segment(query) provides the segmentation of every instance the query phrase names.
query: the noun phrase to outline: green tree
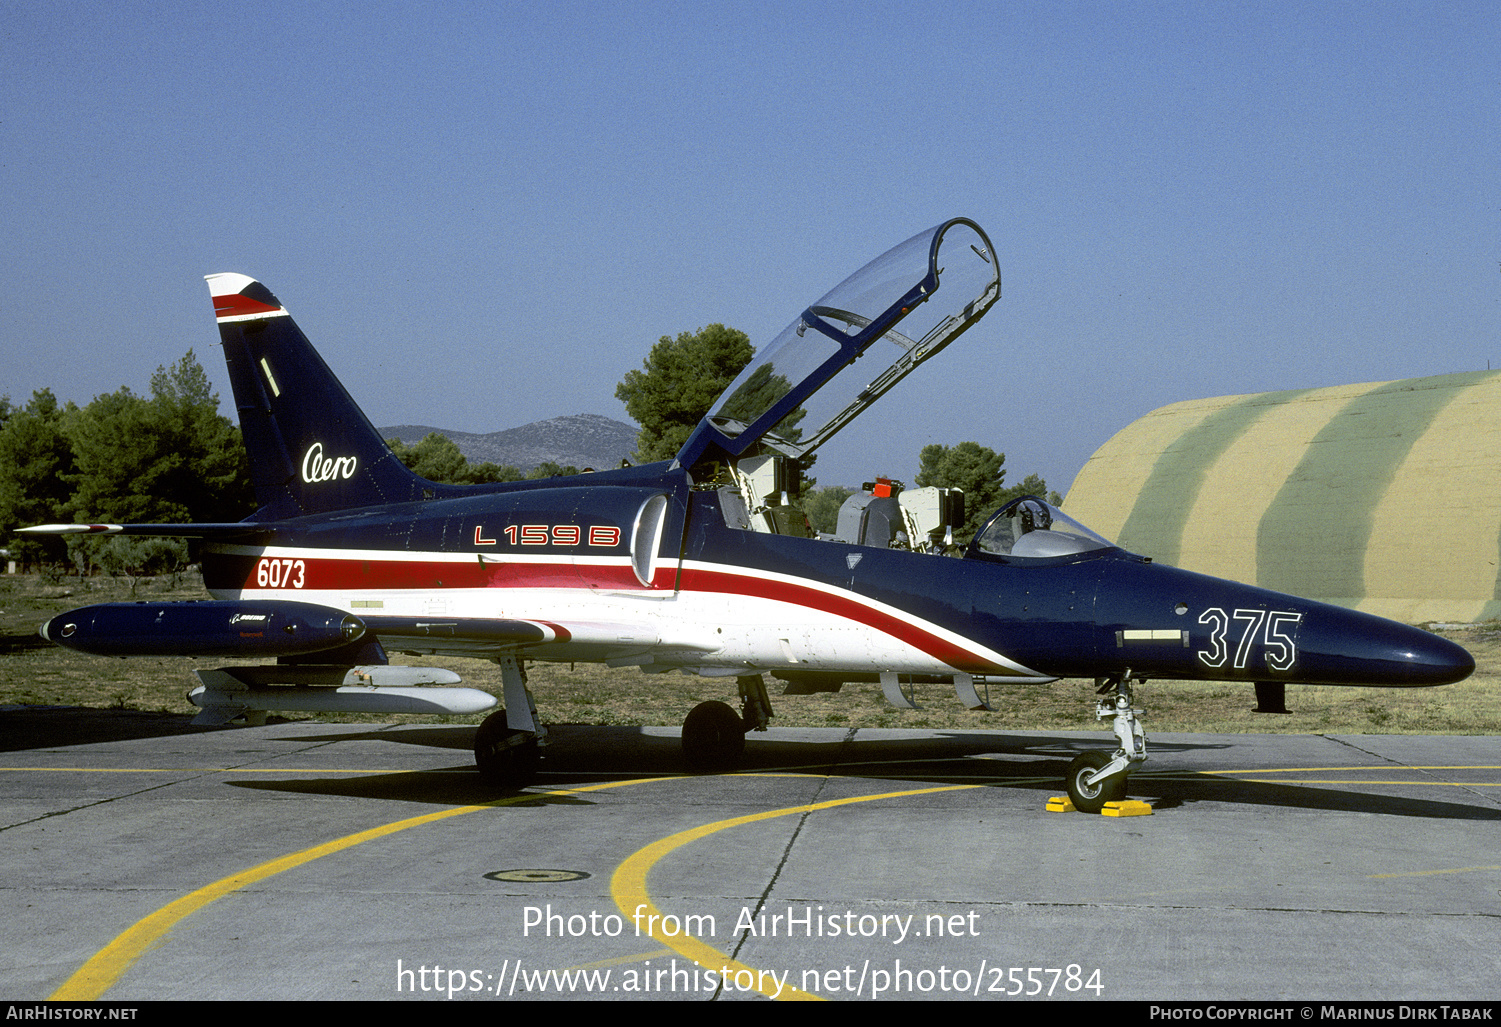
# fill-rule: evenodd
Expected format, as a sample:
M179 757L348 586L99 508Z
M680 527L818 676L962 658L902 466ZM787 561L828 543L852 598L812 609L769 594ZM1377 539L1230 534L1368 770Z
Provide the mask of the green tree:
M965 522L961 530L956 531L956 541L968 542L975 532L998 506L1004 487L1004 455L970 440L951 446L932 444L924 447L920 454L921 467L914 480L917 486L959 487L965 492Z
M997 507L1002 506L1020 497L1029 495L1041 498L1055 506L1060 506L1062 500L1058 493L1049 491L1045 480L1034 472L1025 479L1021 483L1003 491L998 498Z
M98 566L111 576L129 578L132 595L136 596L141 577L161 573L177 576L190 563L190 548L186 539L159 537L140 537L119 535L102 539L76 536L68 539L70 551L81 573L89 573L93 566Z
M126 387L99 397L67 419L76 462L75 489L72 502L75 516L86 521L135 522L235 521L255 508L248 482L248 462L238 429L218 412L218 398L211 390L206 376L191 350L172 368L159 367L152 379L152 398L142 398Z
M72 518L70 505L74 467L73 448L64 427L71 408L61 408L49 389L35 391L31 400L24 408L12 408L7 396L3 402L4 423L0 430L0 533L35 524L69 522ZM20 536L7 543L14 557L24 563L54 563L63 561L67 552L63 538Z
M793 384L783 375L775 373L774 364L767 363L758 367L733 394L726 399L719 409L722 415L742 421L748 424L754 421L791 390ZM799 406L787 414L772 428L773 432L788 441L798 441L803 433L799 425L808 411Z
M837 530L838 512L844 501L854 494L852 490L839 486L830 486L810 491L805 498L802 505L807 518L817 532L832 533Z
M173 461L151 421L148 401L123 386L117 392L100 395L69 418L68 433L74 447L76 469L72 502L75 513L85 521L108 522L148 522L189 519L185 508L177 507L158 495L157 485L161 472L160 464Z
M581 474L580 470L575 465L560 465L553 461L544 461L525 475L526 479L538 479L562 476L571 476Z
M409 446L399 439L390 439L387 443L408 468L422 477L432 482L458 484L467 483L468 463L455 442L438 433L430 433L417 443Z
M212 389L206 373L191 349L171 368L159 366L151 381L151 405L162 437L177 455L163 483L176 502L187 508L193 521L235 521L254 511L253 492L249 485L248 458L238 426L218 412L219 399Z
M129 523L223 522L240 520L255 508L248 480L248 461L238 428L218 412L218 400L191 349L175 366L156 369L149 400L125 388L97 397L84 408L71 411L64 425L75 456L69 519L84 522ZM72 537L67 550L82 571L100 564L113 572L148 573L177 569L182 554L173 547L133 540L105 545L98 537Z
M486 461L478 464L469 465L469 472L473 483L494 483L521 480L526 477L520 469L512 465L498 465L492 462Z
M630 370L616 388L616 396L625 403L628 414L641 426L634 461L641 463L673 458L711 405L750 361L755 351L744 333L717 323L693 333L682 332L674 339L664 335L651 351L640 370Z
M966 519L962 530L956 530L956 541L964 545L997 509L1014 499L1026 495L1035 495L1057 505L1061 501L1056 493L1050 493L1043 477L1033 473L1016 486L1005 488L1004 455L971 441L949 446L934 444L924 447L920 454L921 468L914 480L917 486L957 487L964 490Z

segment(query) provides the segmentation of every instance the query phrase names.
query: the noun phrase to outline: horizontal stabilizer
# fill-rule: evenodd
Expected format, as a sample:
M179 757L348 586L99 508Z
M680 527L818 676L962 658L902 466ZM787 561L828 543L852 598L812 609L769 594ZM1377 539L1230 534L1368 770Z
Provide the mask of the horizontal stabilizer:
M244 522L228 523L136 524L47 524L16 529L18 533L44 535L63 535L84 534L200 538L228 541L257 539L275 534L269 525Z
M474 688L385 686L375 687L359 685L332 687L281 686L245 686L224 670L194 671L201 683L188 694L189 700L204 710L193 722L197 724L222 724L246 715L272 710L311 712L464 715L483 713L496 707L499 701L489 693Z

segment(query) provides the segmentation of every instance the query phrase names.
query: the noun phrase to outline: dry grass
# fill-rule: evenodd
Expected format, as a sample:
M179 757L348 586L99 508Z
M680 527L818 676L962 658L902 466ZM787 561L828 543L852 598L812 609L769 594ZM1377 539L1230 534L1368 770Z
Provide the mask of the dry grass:
M1150 682L1136 692L1149 733L1184 732L1501 734L1501 626L1487 625L1444 632L1474 653L1478 670L1467 682L1433 689L1382 689L1293 686L1288 691L1289 716L1253 715L1254 697L1247 686L1200 682ZM195 668L218 666L234 661L177 658L123 659L92 657L48 645L34 635L37 625L57 612L84 604L131 599L129 583L107 579L45 583L33 576L0 576L0 704L66 705L189 714L197 711L185 698ZM887 706L878 684L847 684L839 693L784 697L770 680L777 726L1078 730L1095 729L1092 682L1068 679L1045 686L991 686L991 712L965 710L946 686L922 686L918 691L919 711L900 711ZM546 722L612 725L678 725L694 704L707 699L734 700L735 682L674 673L653 675L595 665L529 664L530 682ZM423 659L421 663L452 667L472 686L501 694L499 668L478 660ZM137 599L204 598L199 583L159 580L138 583ZM433 718L287 714L289 719L433 722ZM453 717L444 721L459 723L481 719Z

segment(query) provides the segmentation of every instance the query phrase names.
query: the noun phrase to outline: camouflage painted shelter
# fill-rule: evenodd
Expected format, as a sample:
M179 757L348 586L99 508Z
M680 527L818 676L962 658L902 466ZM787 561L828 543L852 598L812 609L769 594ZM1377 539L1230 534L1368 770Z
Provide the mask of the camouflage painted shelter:
M1188 401L1159 408L1129 425L1098 450L1076 478L1064 506L1068 513L1126 548L1177 566L1336 603L1404 621L1475 621L1501 617L1501 371L1484 371L1398 381Z

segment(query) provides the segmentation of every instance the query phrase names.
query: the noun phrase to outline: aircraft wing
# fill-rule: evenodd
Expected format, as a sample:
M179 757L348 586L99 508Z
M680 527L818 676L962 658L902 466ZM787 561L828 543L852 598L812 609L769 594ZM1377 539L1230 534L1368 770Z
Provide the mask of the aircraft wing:
M665 638L661 626L645 621L608 621L559 618L366 617L362 618L388 651L418 654L491 657L512 654L552 661L598 661L620 666L653 664L665 669L719 649L721 644L709 636L693 637L678 631Z

